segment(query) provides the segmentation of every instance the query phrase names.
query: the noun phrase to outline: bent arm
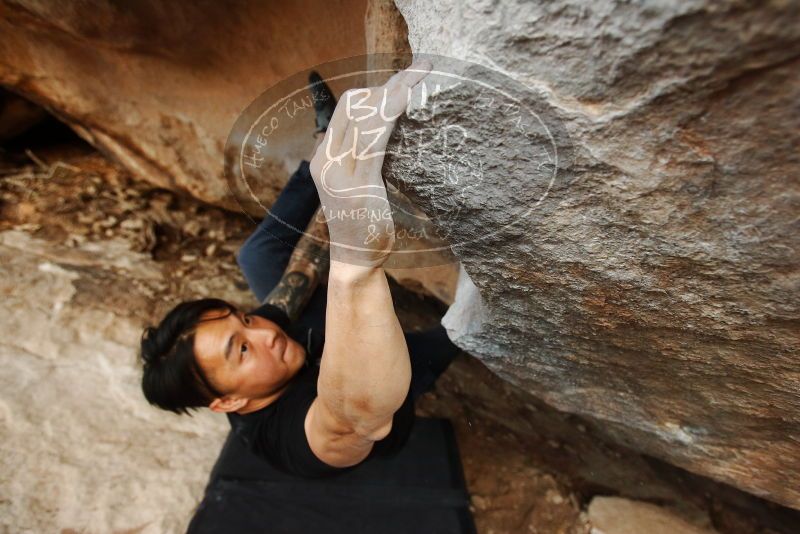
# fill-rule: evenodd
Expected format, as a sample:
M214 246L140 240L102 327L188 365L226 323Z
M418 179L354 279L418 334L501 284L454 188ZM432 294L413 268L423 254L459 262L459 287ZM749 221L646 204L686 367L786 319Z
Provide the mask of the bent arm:
M320 282L327 276L329 265L329 239L327 225L318 209L315 216L309 224L304 235L300 239L289 260L281 279L265 298L264 302L281 308L293 322L297 320L306 305Z
M318 396L337 418L349 423L357 434L377 441L390 433L393 414L400 408L408 393L411 380L411 368L408 350L401 326L395 313L387 279L383 268L352 265L331 260L328 287L326 340L320 367L318 386Z
M356 436L377 442L390 432L394 414L402 405L408 394L411 381L411 365L405 338L395 312L386 275L382 266L392 249L395 239L391 208L381 173L386 146L396 120L408 105L411 89L432 69L429 61L421 61L396 74L381 88L347 91L336 107L324 140L312 159L310 168L328 224L331 247L327 302L325 343L319 371L317 400L325 404L325 409L317 412L330 414L328 420L350 425ZM351 107L351 98L360 100ZM358 452L364 444L358 443Z

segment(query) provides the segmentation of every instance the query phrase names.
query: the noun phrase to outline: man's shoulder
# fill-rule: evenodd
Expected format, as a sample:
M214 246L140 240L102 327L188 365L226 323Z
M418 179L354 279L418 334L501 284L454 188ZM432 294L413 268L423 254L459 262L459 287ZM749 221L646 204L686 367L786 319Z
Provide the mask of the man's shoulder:
M289 474L310 478L325 477L347 469L334 467L326 464L316 457L309 445L304 424L308 411L317 397L316 382L312 376L318 373L318 369L309 369L292 388L269 405L259 410L246 414L227 414L233 432L244 444L251 453L269 463L274 467Z

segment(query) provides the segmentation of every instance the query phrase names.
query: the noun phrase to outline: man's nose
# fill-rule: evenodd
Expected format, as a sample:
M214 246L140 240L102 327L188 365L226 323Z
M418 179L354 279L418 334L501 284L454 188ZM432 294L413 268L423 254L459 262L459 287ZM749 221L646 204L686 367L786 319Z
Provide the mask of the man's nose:
M278 331L273 328L265 328L263 332L264 341L266 345L270 349L274 347L278 337Z

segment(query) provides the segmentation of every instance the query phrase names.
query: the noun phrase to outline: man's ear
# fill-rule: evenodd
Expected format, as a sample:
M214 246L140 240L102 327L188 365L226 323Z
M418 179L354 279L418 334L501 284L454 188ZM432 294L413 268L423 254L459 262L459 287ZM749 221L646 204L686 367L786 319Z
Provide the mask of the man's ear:
M219 413L229 413L238 411L248 403L248 399L244 398L237 398L227 396L219 398L215 398L209 405L209 408L213 411Z

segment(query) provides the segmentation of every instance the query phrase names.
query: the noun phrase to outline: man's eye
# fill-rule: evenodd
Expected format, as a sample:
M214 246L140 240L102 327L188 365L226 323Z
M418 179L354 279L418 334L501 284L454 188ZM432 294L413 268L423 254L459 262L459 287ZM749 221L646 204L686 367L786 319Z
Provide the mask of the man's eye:
M247 344L245 343L243 343L241 348L241 352L244 353L247 351Z
M252 321L250 316L249 315L245 315L243 320L244 324L249 326L250 325Z

